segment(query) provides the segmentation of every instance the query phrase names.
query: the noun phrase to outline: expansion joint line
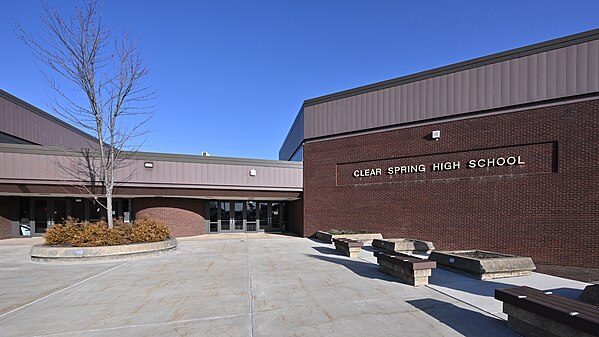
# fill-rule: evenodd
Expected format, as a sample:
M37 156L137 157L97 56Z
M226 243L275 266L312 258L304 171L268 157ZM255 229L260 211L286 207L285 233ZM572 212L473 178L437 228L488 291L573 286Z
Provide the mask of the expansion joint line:
M0 315L0 320L11 314L44 300L57 294L61 293L77 286L91 280L101 276L114 270L130 262L128 261L123 263L109 269L87 278L76 283L61 289L35 300L16 308L5 313Z
M250 241L252 240L246 240L247 244L248 267L248 285L249 307L249 337L253 337L253 303L252 280L251 257Z
M424 286L434 291L449 297L464 304L481 311L500 320L505 321L507 321L505 319L496 314L484 309L484 308L476 306L461 299L444 292L440 290L434 288L429 285Z
M449 297L453 299L469 306L477 309L501 320L505 320L505 319L481 307L478 307L474 305L456 297L444 292L434 288L429 285L426 285L426 287L434 291ZM377 264L373 262L368 260L361 257L358 257L359 259L364 261L368 263L375 264Z

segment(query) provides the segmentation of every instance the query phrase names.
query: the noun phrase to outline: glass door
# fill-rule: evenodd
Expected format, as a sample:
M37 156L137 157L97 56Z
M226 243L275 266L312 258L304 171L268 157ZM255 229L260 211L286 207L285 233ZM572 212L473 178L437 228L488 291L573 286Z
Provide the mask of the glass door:
M257 223L258 221L258 231L262 231L268 230L268 227L270 218L269 203L267 202L258 202L258 218Z
M53 211L51 217L52 220L50 225L52 226L55 224L63 223L66 221L67 215L67 200L65 199L54 199L53 202Z
M221 232L240 232L244 231L251 232L278 231L283 231L287 229L287 223L286 202L250 201L209 201L206 208L209 217L206 222L208 232L212 233Z
M50 221L48 214L48 200L42 199L35 199L34 202L34 234L41 234L45 233L47 228Z
M220 226L219 231L230 231L231 229L231 214L230 216L231 211L230 202L221 202L223 201L219 202L220 206L220 221L219 219Z
M50 198L52 199L33 199L33 220L34 218L33 234L42 234L46 233L47 229L52 227L55 224L64 223L67 217L67 199Z
M244 231L244 202L239 201L237 202L232 202L231 211L232 209L232 216L233 222L232 220L233 230L236 231Z
M218 206L219 202L215 201L210 201L209 204L209 232L214 233L218 232L219 231L218 224L218 212L219 214Z
M257 231L257 213L256 202L252 201L248 201L246 204L246 227L247 231L249 231L253 232Z
M271 205L271 224L270 231L281 231L281 204L278 202L272 202Z

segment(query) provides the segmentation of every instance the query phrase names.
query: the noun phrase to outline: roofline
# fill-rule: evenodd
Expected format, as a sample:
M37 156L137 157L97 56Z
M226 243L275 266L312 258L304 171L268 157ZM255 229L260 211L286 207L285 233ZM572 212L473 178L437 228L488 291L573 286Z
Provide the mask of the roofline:
M0 90L0 98L3 98L9 101L50 121L66 128L70 130L95 142L98 142L98 139L79 129L44 111L29 103L1 89Z
M599 29L591 30L534 44L460 62L404 76L338 92L310 99L304 101L304 107L311 106L353 96L397 86L409 83L423 80L448 74L495 63L556 49L562 48L577 44L599 39Z
M303 168L302 162L295 162L276 160L242 158L213 156L208 156L181 154L177 154L150 152L134 152L131 158L133 160L139 160L150 161L154 160L159 161L185 162L194 163L236 165L254 166L271 167L296 168ZM0 144L0 152L11 153L21 153L47 155L76 156L81 149L69 149L65 148L23 144ZM88 148L84 150L90 151Z

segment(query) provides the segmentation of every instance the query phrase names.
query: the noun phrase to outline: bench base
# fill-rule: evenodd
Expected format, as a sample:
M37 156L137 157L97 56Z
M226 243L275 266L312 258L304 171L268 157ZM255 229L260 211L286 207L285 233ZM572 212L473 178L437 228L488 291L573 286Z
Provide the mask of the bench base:
M359 257L361 247L349 247L349 249L343 246L336 246L336 250L344 255L349 257L351 258L355 258Z
M409 268L400 266L384 260L379 259L379 270L382 272L399 278L403 281L411 285L415 286L419 286L428 285L428 278L431 274L431 269L427 269L413 270Z
M544 317L504 302L503 307L503 312L508 315L508 320L507 324L509 329L514 331L526 337L592 337L593 335L587 333L573 328L564 324L548 319Z
M579 300L592 305L599 306L599 284L593 284L595 285L590 285L586 286L584 290L579 299Z

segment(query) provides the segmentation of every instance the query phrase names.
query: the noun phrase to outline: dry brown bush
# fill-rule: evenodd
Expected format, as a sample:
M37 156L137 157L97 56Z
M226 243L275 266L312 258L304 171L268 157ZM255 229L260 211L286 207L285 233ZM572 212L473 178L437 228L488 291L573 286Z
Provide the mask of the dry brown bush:
M48 230L44 236L46 245L61 246L87 247L119 245L138 243L163 241L170 238L170 231L165 225L154 219L139 219L130 224L126 224L119 220L114 220L114 228L108 228L107 222L103 220L93 223L78 223L75 218L68 217L65 224L57 224Z

